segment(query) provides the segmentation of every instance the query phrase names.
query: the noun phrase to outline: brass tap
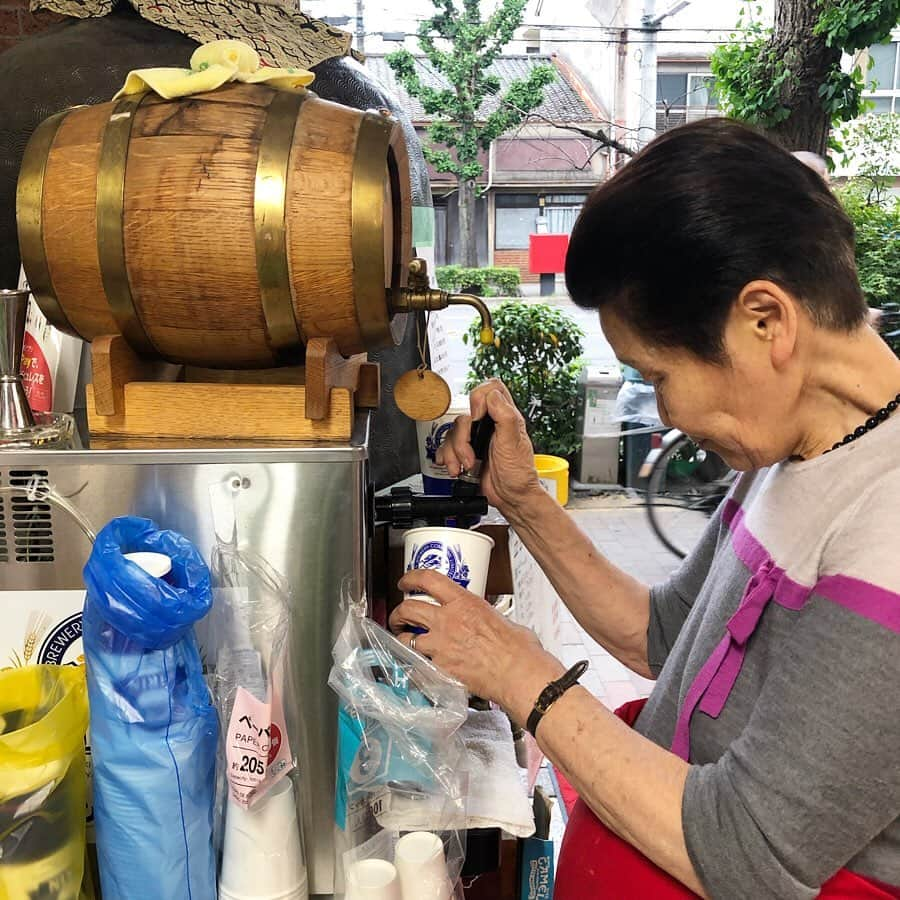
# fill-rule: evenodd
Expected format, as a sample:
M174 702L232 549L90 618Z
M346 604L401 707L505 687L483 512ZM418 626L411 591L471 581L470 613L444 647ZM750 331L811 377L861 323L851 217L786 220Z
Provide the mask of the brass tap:
M479 297L469 294L455 294L430 287L427 264L424 259L416 258L411 261L409 268L408 286L402 290L398 299L393 305L392 312L431 311L444 309L451 305L468 305L474 307L480 315L482 324L480 339L482 344L493 344L494 338L491 314L483 300Z

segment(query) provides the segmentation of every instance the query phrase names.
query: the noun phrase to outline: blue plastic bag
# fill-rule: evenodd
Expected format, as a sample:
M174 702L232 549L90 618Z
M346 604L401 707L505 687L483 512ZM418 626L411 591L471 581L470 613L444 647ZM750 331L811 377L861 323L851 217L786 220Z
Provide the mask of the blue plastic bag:
M90 705L95 820L103 900L216 900L216 875L212 829L218 727L192 626L212 608L210 573L195 547L181 535L159 529L151 520L127 517L113 520L99 532L84 572L87 594L83 619L83 637ZM141 550L165 554L172 560L172 570L165 580L154 578L122 555Z

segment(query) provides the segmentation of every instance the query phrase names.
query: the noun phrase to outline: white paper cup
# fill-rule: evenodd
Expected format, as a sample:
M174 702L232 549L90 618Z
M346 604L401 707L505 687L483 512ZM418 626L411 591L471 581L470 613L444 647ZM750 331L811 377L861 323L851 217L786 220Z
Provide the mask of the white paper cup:
M402 900L450 900L454 894L446 864L443 843L438 836L430 832L413 832L403 837L398 841L395 852L395 863L401 887Z
M132 553L124 554L124 558L135 564L153 577L159 579L165 578L172 571L172 563L171 558L163 554L152 552L136 552Z
M350 866L346 873L346 887L345 900L403 900L397 871L394 865L383 859L369 859L357 862Z
M450 429L458 416L469 412L469 405L466 398L453 400L447 414L432 421L417 421L417 430L421 473L423 477L423 485L425 494L450 495L455 480L450 475L446 467L436 462L436 452L446 437Z
M227 802L222 865L219 881L219 900L305 900L307 893L307 878L302 849L293 786L290 778L283 778L248 811L229 798Z
M484 597L491 555L494 544L493 539L481 533L465 529L442 527L424 527L407 531L404 537L404 572L419 569L433 569L447 576L457 584L479 596ZM423 593L406 593L407 597L434 603L435 599Z

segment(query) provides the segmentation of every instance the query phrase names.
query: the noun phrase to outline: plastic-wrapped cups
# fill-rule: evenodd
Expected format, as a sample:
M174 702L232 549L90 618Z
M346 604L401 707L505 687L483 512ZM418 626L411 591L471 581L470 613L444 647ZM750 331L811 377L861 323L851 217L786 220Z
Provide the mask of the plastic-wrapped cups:
M249 809L244 809L230 798L227 805L221 874L219 880L219 900L307 900L307 878L302 849L293 786L290 778L283 778Z
M406 900L401 892L397 869L389 861L378 859L366 859L353 864L346 872L346 887L345 900Z
M398 841L395 852L395 865L399 878L402 900L451 900L453 893L453 887L448 873L442 840L432 832L419 832L408 833Z

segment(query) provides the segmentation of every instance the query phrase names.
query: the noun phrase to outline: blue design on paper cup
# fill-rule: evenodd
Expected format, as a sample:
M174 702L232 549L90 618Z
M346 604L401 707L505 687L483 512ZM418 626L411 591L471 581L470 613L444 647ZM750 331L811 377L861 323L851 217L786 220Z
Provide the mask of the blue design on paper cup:
M446 438L448 432L453 426L453 421L440 424L434 423L432 425L430 434L426 437L425 443L426 451L426 458L432 463L436 463L436 452Z
M407 571L418 569L429 569L441 572L466 590L470 583L470 570L463 557L461 545L450 546L438 541L429 541L422 545L414 545Z

